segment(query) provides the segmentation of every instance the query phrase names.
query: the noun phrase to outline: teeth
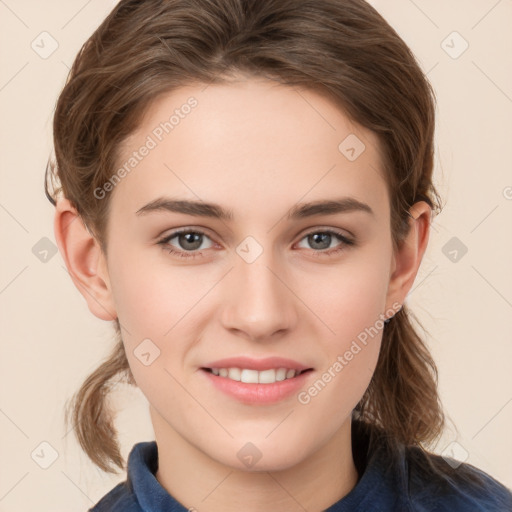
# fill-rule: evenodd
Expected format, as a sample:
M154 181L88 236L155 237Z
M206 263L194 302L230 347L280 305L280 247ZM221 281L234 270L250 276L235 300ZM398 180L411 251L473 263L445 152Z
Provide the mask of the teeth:
M276 372L276 381L282 381L286 379L287 370L284 368L279 368Z
M239 381L246 383L253 383L270 384L292 378L301 373L302 372L291 369L282 368L259 371L250 369L230 368L212 368L211 370L214 375L228 378L232 380Z
M227 377L229 378L236 381L240 381L241 379L241 370L238 368L231 368L228 370Z
M258 376L259 372L255 370L243 369L242 369L241 373L241 377L240 381L246 383L258 383L259 381Z

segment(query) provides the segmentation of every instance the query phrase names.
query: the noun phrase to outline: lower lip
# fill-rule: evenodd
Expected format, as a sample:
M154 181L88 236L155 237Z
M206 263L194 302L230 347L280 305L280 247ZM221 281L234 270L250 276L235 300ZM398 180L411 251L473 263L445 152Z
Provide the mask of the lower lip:
M298 392L304 385L306 380L313 371L309 370L293 378L269 384L244 383L224 377L217 376L207 370L201 369L201 371L210 381L216 388L244 403L251 404L269 404L278 402L285 399Z

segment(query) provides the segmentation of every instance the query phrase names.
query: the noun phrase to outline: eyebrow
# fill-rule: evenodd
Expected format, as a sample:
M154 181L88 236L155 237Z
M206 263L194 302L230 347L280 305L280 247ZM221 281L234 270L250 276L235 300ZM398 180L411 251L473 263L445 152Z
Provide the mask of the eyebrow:
M180 200L164 197L160 197L147 204L136 211L136 215L143 215L153 212L166 211L204 217L209 217L219 219L226 221L232 221L234 217L232 210L228 210L217 204L200 201L184 200ZM344 213L360 211L375 215L373 211L369 205L351 197L341 197L343 198L328 200L321 200L305 203L300 203L295 206L289 211L287 216L288 220L296 220L321 215L332 215L340 213Z

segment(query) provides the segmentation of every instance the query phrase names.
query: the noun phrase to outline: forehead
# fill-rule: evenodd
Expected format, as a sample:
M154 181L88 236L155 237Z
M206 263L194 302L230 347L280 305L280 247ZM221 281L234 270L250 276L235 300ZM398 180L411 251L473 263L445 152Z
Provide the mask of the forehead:
M249 212L253 205L255 210L269 210L270 205L292 206L301 199L310 201L331 196L349 195L362 201L372 203L379 209L379 203L386 202L387 192L382 170L379 142L375 134L354 123L327 96L308 89L286 86L270 80L251 78L220 84L202 84L183 87L161 96L151 104L138 128L122 145L118 167L124 166L128 171L114 190L117 203L133 212L148 202L167 193L190 199L202 199L223 204L227 203L234 212Z

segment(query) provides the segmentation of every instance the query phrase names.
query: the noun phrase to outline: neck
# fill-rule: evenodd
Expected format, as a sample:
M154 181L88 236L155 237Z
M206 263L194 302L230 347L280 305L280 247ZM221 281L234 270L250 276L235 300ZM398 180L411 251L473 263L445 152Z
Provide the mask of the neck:
M351 420L350 416L326 444L294 466L274 471L244 471L218 462L191 444L172 428L156 411L151 410L158 450L158 470L155 476L164 489L187 508L209 512L229 512L243 510L249 512L261 512L271 510L286 512L296 512L306 510L319 512L328 508L349 493L357 483L358 475L353 461L351 435Z

